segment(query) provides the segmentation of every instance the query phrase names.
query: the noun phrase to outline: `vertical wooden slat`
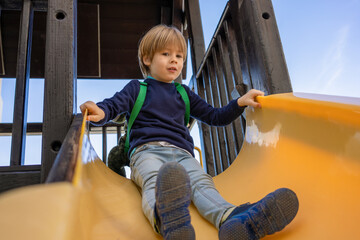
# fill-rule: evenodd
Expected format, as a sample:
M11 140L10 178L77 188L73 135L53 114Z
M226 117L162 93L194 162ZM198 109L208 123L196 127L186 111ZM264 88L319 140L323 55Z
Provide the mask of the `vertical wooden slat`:
M219 54L217 53L218 49L214 48L213 47L212 52L214 64L216 70L217 76L218 81L217 82L219 89L221 102L221 106L225 106L228 102L227 97L226 87L224 81L224 72L220 62L223 60L219 59ZM227 152L227 159L222 159L224 165L228 164L224 161L230 162L230 161L235 159L236 155L235 154L235 147L231 127L230 125L224 127L225 129L226 142Z
M232 24L228 24L228 21L224 21L223 26L224 24L224 30L227 47L229 48L229 52L230 60L232 71L233 79L234 77L235 88L241 96L246 93L247 87L243 81L239 57L238 52L239 52L238 48L236 44L235 34L233 29ZM242 126L242 120L241 122L242 115L240 118L234 121L233 125L234 125L235 138L236 142L237 153L239 153L243 142L244 137L243 130L245 126Z
M15 99L13 121L12 140L10 165L23 165L25 157L25 149L27 118L28 97L29 85L30 67L31 51L32 39L33 19L34 13L31 0L24 0L21 14L18 47L17 63L16 80Z
M235 87L231 66L230 55L227 43L226 43L220 34L217 36L217 40L219 51L221 61L224 72L226 89L227 89L228 102L232 101L231 94L232 91ZM233 145L237 149L234 149L235 153L233 154L235 154L234 158L230 156L230 162L232 163L235 159L237 154L240 150L240 146L241 146L239 140L237 135L240 134L241 138L242 136L242 131L240 123L240 119L238 118L232 122L231 127L232 134L228 137L232 137L232 143L230 140L229 142L231 150Z
M202 24L201 19L199 1L197 0L185 0L186 11L186 15L189 31L189 36L191 47L191 55L192 59L193 73L196 73L200 65L205 53L205 44L204 40Z
M199 131L201 142L202 147L203 159L205 160L206 170L209 175L214 176L216 175L213 158L211 145L210 131L210 127L206 124L202 123L198 121ZM197 83L195 87L195 89L199 96L205 99L204 85L202 79L202 77L199 77L196 81ZM193 77L195 77L194 74Z
M210 131L212 143L211 149L213 150L213 155L212 159L215 163L216 169L216 173L218 173L222 172L222 167L220 161L219 151L219 147L218 145L219 143L217 135L216 127L210 127ZM202 77L204 82L206 94L206 100L208 104L213 105L212 95L211 88L210 80L207 72L206 69L203 69L202 73Z
M216 109L217 108L221 107L220 99L218 91L217 81L216 77L215 70L212 58L208 58L206 62L206 67L209 74L210 82L210 86L212 91L213 105ZM216 132L218 143L219 149L218 147L220 157L220 161L222 162L223 169L225 169L230 165L223 159L227 159L227 154L225 137L224 128L220 127L216 127Z
M45 181L61 145L71 124L72 118L76 110L76 100L77 54L77 0L48 0L47 22L46 37L45 72L44 109L42 152L42 181Z
M104 125L102 128L102 159L105 164L106 164L107 160L107 129Z
M243 79L243 74L241 70L241 66L242 62L240 62L239 55L239 49L237 45L235 34L232 24L227 21L224 21L223 26L224 26L224 30L226 42L229 49L229 53L232 71L236 88L240 90L241 89L239 92L241 96L246 93L247 87L248 84L249 86L249 82L247 82L247 86L244 82Z
M242 6L243 0L237 0L233 1L229 1L230 6L231 20L231 21L234 31L233 30L235 37L230 40L235 43L237 43L231 46L236 46L238 51L237 52L239 60L241 64L240 66L242 78L243 82L246 86L249 89L253 88L251 78L248 62L247 55L248 55L247 50L245 46L244 36L240 17L241 17L240 12L240 10ZM243 86L244 91L239 93L241 94L245 94L246 92L245 86Z

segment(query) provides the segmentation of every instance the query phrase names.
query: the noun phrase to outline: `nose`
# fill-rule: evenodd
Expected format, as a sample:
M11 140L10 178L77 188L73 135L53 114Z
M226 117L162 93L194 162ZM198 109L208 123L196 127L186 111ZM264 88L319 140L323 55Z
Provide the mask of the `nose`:
M172 54L171 57L171 62L173 63L177 63L178 59L177 61L176 54Z

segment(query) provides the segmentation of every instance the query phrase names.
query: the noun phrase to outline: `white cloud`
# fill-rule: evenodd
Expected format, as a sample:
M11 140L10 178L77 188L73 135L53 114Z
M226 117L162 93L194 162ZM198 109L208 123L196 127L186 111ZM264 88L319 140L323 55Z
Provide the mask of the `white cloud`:
M327 53L325 54L323 59L321 68L318 75L316 76L315 81L313 92L316 92L324 94L330 94L336 92L336 89L334 89L337 83L341 81L344 70L345 65L345 61L344 52L347 47L350 29L350 25L346 25L339 29L335 39L328 49Z

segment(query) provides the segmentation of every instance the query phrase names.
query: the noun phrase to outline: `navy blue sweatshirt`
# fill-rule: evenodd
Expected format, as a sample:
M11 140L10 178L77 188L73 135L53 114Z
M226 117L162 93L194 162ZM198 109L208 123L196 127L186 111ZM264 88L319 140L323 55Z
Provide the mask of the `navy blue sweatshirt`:
M148 142L157 141L165 141L188 151L193 155L194 144L188 129L184 124L185 104L181 96L176 89L175 84L162 82L149 78L144 80L148 84L146 98L141 110L133 124L130 134L130 145L129 154L134 147ZM194 118L198 120L214 126L224 126L229 124L243 113L244 107L239 107L236 100L232 100L229 104L221 108L215 108L208 104L185 85L183 85L189 97L190 103L190 115ZM116 93L113 97L106 99L96 104L105 112L105 118L94 124L98 125L102 125L113 119L119 114L126 112L127 121L129 120L130 114L139 92L140 84L138 80L131 80L121 91Z

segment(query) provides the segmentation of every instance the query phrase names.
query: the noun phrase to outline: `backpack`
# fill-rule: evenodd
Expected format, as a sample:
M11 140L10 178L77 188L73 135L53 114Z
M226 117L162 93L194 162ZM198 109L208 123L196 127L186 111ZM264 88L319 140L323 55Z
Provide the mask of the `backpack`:
M129 166L130 161L128 152L129 150L129 139L131 128L142 107L145 100L147 89L147 82L140 82L140 90L130 115L129 121L126 123L125 113L121 115L115 121L119 123L124 123L125 134L119 138L118 145L112 148L108 156L108 167L115 172L122 176L126 177L125 166ZM185 114L184 118L185 126L187 126L189 122L190 116L190 102L186 91L183 86L179 83L175 82L176 89L180 94L185 104Z

